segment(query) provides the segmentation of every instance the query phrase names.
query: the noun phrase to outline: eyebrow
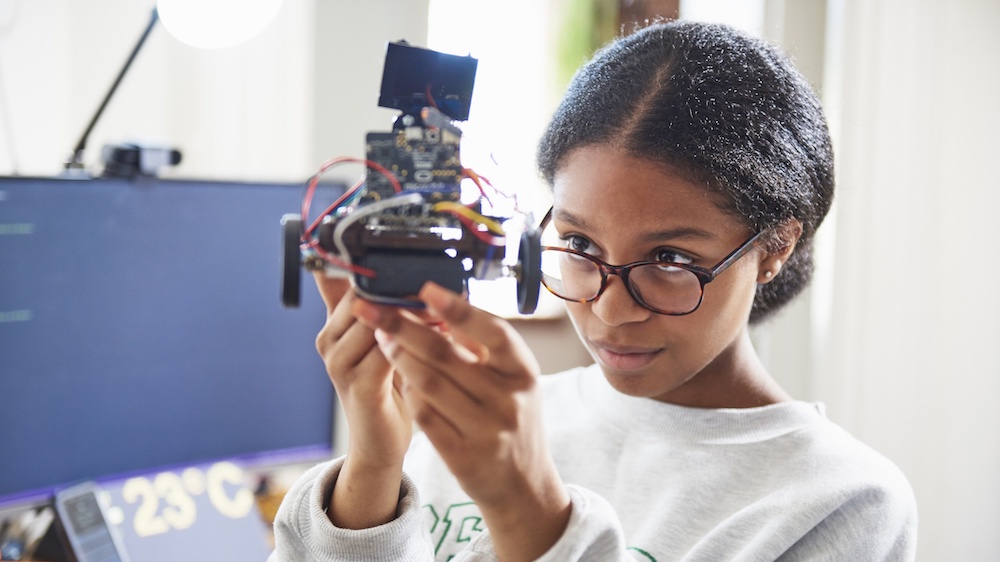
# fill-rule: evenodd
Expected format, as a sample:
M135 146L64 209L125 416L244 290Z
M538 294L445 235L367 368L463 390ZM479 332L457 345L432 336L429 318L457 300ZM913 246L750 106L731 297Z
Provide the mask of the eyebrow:
M640 236L640 241L644 243L651 243L669 240L683 239L688 240L717 240L718 236L713 232L700 228L692 226L682 226L680 227L672 228L644 233ZM570 225L583 230L591 230L583 218L563 210L558 210L553 212L553 218L557 219Z

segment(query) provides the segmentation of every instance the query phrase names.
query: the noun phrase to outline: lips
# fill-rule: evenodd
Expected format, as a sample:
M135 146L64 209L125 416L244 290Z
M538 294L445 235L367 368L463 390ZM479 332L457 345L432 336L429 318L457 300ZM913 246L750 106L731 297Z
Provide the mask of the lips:
M620 346L606 343L591 341L590 344L600 362L611 368L622 371L630 371L640 369L651 363L656 357L660 350L630 346Z

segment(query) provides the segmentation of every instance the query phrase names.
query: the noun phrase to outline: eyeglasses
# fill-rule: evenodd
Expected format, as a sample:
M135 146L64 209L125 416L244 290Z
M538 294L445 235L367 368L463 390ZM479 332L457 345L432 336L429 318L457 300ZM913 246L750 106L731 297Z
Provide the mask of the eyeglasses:
M656 313L676 316L690 314L699 307L703 299L704 287L751 250L764 231L755 234L713 267L705 268L687 264L661 261L639 261L617 266L609 264L591 255L567 248L543 245L541 255L542 284L554 295L568 301L583 303L596 301L606 288L610 274L619 276L629 293L638 304ZM550 221L552 213L551 208L541 224L543 231Z

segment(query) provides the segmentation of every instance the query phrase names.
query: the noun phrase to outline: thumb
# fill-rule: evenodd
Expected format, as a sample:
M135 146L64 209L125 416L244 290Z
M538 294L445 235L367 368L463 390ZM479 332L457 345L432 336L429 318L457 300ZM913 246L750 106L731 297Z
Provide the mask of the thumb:
M319 270L312 274L316 284L320 295L326 306L328 313L332 312L342 298L351 288L351 284L349 278L329 277Z

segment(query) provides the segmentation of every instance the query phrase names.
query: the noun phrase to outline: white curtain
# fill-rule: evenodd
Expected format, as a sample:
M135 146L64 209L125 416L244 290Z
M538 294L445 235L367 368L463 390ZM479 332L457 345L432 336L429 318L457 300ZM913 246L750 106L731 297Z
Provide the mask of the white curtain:
M1000 560L1000 365L1000 178L1000 3L996 0L847 0L832 2L827 105L837 141L838 190L836 212L827 228L836 236L827 315L811 385L816 397L826 402L832 418L895 461L909 477L917 496L920 521L919 560Z

